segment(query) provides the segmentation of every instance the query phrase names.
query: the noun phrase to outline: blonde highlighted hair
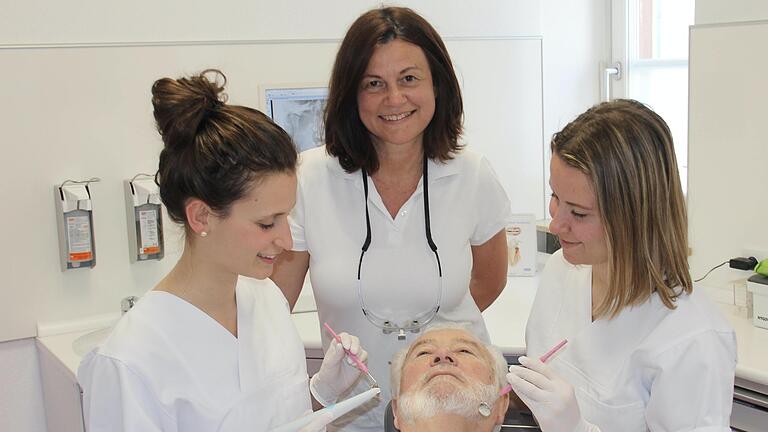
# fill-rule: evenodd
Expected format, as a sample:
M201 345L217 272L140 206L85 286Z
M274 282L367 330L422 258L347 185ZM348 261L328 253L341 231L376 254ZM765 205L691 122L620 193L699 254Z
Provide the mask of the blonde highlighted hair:
M674 309L677 296L692 293L692 284L687 261L688 249L686 209L670 130L665 121L648 107L634 100L617 100L593 106L552 137L551 151L568 165L581 171L592 181L608 245L609 264L608 290L604 300L593 308L595 317L613 317L626 307L643 303L656 291L666 307Z

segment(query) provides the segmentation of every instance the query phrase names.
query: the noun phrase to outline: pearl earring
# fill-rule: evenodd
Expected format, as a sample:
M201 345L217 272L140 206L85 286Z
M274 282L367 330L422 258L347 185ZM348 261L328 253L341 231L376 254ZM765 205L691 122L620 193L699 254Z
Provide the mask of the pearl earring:
M208 233L206 231L202 231L201 233L200 231L200 236L204 238L207 237Z

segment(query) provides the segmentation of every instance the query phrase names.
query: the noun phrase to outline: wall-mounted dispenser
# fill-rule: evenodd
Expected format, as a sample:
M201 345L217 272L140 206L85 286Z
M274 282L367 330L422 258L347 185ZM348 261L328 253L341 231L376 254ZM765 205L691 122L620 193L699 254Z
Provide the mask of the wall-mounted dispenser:
M54 186L54 197L57 211L56 213L59 238L60 254L62 271L78 268L93 268L96 264L96 255L93 222L92 204L89 184L100 181L97 177L89 180L78 181L66 180L60 185Z
M154 180L154 176L147 174L138 174L130 180L125 180L126 211L127 211L129 247L131 262L154 260L161 260L164 255L164 245L162 211L159 189Z

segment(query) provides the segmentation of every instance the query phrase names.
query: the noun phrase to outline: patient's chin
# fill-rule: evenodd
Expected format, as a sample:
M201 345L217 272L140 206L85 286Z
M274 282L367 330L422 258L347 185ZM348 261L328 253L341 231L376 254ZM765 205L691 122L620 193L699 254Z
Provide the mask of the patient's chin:
M454 377L447 375L443 375L434 378L424 386L423 391L432 396L438 399L443 400L448 397L464 390L462 383L460 382Z
M417 421L431 418L441 414L451 414L477 421L484 419L478 412L479 403L486 401L494 401L497 393L496 387L492 385L484 385L477 383L468 385L450 377L446 378L435 377L423 387L400 395L397 402L398 410L398 416L404 421L411 424Z

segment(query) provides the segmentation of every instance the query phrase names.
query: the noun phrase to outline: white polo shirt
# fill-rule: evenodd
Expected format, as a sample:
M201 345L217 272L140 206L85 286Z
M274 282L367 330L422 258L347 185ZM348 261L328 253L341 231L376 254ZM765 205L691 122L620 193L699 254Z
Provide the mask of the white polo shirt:
M310 252L310 277L321 323L326 322L337 332L346 331L359 337L363 346L369 353L368 366L382 388L384 403L345 417L347 425L342 430L382 430L384 406L389 399L389 361L397 351L409 345L419 334L408 333L406 341L398 341L395 334L386 335L366 319L361 310L356 281L361 248L366 236L365 203L361 172L346 173L334 157L328 156L324 146L301 153L297 203L291 215L291 225L294 244L293 250ZM470 294L469 285L472 262L471 247L483 244L505 227L511 212L510 201L487 160L478 154L465 149L446 163L428 161L429 201L432 237L438 248L443 273L441 308L435 321L458 321L468 323L479 338L488 341L488 335L480 312ZM363 260L361 276L361 292L367 307L375 314L400 322L434 308L440 284L435 256L426 241L422 182L393 219L386 209L370 176L368 180L371 229L371 244ZM354 393L362 391L367 385L362 379ZM323 347L327 346L331 338L323 332Z

